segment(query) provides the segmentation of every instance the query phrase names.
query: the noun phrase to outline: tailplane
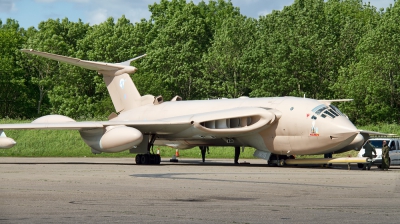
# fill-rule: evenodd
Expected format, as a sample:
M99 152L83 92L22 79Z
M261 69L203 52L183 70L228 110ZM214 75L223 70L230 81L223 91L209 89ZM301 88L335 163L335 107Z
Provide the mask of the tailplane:
M47 58L55 60L88 69L97 71L98 73L103 75L103 79L106 85L111 98L115 108L116 112L124 111L138 107L141 105L141 97L129 74L132 74L137 71L137 68L130 66L130 62L146 56L144 55L134 58L124 62L118 63L109 63L90 61L58 55L44 52L37 51L30 49L22 49L21 51L26 53L38 55Z

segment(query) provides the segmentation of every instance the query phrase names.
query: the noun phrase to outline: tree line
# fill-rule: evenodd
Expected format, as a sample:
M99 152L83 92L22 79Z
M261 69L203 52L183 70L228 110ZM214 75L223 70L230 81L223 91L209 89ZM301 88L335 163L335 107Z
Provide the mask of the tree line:
M152 17L133 24L124 15L116 21L111 17L101 24L91 26L83 21L73 22L66 18L39 22L38 28L21 28L16 20L8 19L4 22L0 21L0 118L33 118L47 114L63 114L77 119L100 117L107 117L114 109L103 80L96 72L22 53L18 49L27 48L88 60L118 63L146 53L146 57L132 63L138 70L132 77L141 94L162 95L167 100L179 95L185 100L248 96L253 97L294 96L321 99L355 99L351 102L339 103L339 107L355 124L380 123L397 123L400 119L400 27L400 4L396 1L387 9L379 9L360 0L295 0L293 4L256 19L246 17L228 0L212 0L196 4L185 0L163 0L148 6Z

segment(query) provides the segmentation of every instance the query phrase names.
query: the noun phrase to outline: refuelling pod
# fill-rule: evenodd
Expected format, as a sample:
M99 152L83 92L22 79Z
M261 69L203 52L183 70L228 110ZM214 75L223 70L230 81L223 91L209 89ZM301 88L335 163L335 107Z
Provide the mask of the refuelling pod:
M0 130L0 149L8 149L13 147L16 143L12 138L7 137L4 131L2 130Z
M13 147L16 143L12 138L6 137L0 137L0 149L8 149Z
M125 150L130 149L140 144L143 140L143 136L141 132L137 129L121 125L122 126L109 126L104 129L81 130L80 135L87 145L91 147L93 152L102 152L113 153L120 152Z

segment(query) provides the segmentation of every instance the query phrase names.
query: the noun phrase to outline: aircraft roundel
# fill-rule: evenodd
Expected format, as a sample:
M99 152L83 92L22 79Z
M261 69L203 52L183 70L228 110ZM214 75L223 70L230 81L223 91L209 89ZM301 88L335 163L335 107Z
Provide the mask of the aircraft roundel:
M124 79L121 79L119 84L121 89L124 89L124 85L125 81Z

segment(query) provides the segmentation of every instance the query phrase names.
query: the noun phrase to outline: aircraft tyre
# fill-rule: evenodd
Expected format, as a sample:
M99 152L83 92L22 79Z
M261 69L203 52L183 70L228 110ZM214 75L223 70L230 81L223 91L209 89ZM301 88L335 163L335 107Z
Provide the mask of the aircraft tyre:
M150 154L137 154L135 158L135 161L137 165L149 165L147 164L159 165L161 162L161 157L160 155Z
M291 158L285 155L281 155L271 154L271 155L268 161L268 166L283 166L285 165L284 161L289 158Z
M150 161L149 156L148 154L145 154L141 156L141 164L147 164L145 165L149 164L149 159Z
M141 163L141 159L142 155L141 154L137 154L135 158L135 161L137 165L140 165Z
M160 165L159 164L161 163L161 159L160 155L155 154L151 154L150 157L150 162L149 160L150 164Z

